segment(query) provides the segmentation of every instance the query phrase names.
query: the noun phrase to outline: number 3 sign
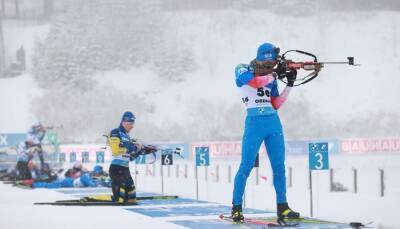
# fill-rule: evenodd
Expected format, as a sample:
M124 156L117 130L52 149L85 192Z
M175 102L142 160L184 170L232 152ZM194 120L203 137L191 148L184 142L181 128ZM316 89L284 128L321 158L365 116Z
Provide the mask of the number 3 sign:
M312 170L325 170L329 169L328 145L328 144L329 143L309 143L309 169Z

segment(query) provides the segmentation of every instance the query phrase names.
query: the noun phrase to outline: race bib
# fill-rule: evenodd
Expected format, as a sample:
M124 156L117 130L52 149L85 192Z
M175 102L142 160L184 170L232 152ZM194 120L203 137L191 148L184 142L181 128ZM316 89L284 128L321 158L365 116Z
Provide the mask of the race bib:
M272 107L271 100L271 89L265 86L264 87L256 88L251 87L247 85L245 85L239 88L242 96L242 102L245 104L246 108L268 107Z

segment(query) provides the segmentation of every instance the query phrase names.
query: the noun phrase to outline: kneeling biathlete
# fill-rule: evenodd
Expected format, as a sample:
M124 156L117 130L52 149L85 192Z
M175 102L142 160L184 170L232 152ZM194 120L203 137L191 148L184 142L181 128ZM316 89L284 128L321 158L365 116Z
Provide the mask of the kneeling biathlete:
M136 143L134 144L131 140L129 133L133 128L134 124L136 118L132 112L127 111L123 114L120 125L118 128L112 130L109 136L109 144L111 148L112 154L112 159L111 164L109 169L109 173L111 180L112 191L113 195L112 200L115 202L132 203L136 203L136 192L134 182L131 175L129 168L129 163L134 154L140 151L143 145Z
M264 142L273 172L273 182L276 193L277 209L278 218L283 221L284 218L298 218L300 214L290 209L287 202L286 195L285 156L285 151L284 138L281 123L277 111L286 100L294 83L297 74L296 70L287 71L283 66L279 66L275 69L279 52L279 49L272 44L268 43L264 43L257 49L257 57L249 64L240 64L235 68L236 84L242 95L242 102L246 105L247 114L242 142L242 154L240 166L235 177L233 195L232 219L236 222L242 222L244 218L242 211L243 194L245 189L247 179L254 165L255 160L263 141ZM277 79L280 76L285 76L289 82L286 87L280 94L278 90Z

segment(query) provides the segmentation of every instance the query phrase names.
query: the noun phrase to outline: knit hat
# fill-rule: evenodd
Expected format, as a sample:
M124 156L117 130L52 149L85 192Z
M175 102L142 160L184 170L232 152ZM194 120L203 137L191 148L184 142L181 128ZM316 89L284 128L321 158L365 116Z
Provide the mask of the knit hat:
M269 43L264 43L258 47L257 52L256 60L261 61L272 61L277 59L277 56L279 52L279 48L275 47L273 44Z
M126 111L123 115L121 119L121 122L135 122L136 117L135 116L132 112L128 111Z

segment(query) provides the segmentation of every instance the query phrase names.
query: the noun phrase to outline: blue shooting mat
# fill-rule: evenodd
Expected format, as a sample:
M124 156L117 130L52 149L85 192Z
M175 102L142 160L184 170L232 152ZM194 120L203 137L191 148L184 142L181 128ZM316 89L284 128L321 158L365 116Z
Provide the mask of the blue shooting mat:
M211 205L202 204L198 205L184 205L176 206L178 205L170 206L155 206L151 208L146 207L146 208L137 207L127 208L125 209L127 210L142 214L147 216L154 217L165 217L188 216L200 216L215 215L216 219L221 213L229 214L231 210L231 206L228 206L219 204ZM254 209L245 209L243 214L270 213L265 211Z

